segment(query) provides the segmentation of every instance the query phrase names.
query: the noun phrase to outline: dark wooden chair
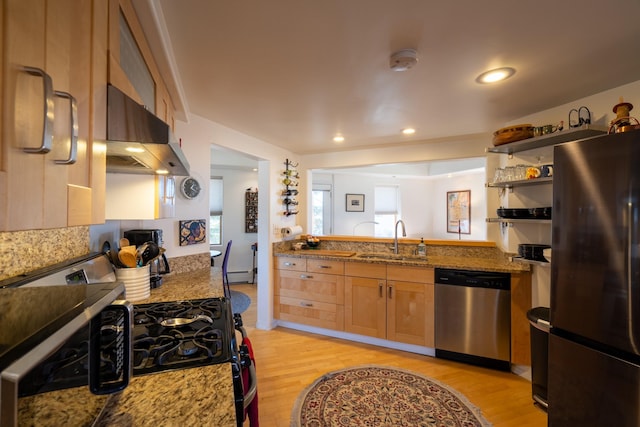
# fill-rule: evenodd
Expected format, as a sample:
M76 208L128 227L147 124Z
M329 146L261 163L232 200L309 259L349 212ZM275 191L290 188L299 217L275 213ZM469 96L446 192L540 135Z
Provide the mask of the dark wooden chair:
M222 269L222 276L224 292L224 296L227 298L230 298L230 292L228 274L228 262L231 248L232 244L232 240L229 240L226 248L223 260Z

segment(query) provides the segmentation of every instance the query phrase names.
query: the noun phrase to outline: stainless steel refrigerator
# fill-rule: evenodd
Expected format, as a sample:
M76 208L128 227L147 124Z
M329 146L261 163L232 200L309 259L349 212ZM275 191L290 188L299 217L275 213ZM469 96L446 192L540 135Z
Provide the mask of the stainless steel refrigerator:
M603 136L559 145L554 148L554 165L550 321L552 326L549 338L548 418L550 426L640 426L640 130Z

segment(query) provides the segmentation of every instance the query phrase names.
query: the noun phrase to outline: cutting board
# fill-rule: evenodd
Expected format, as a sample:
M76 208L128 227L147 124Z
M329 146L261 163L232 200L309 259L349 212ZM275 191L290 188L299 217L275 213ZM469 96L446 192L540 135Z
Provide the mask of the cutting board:
M328 256L341 257L349 257L353 256L357 253L352 251L330 250L317 250L302 250L301 252L305 254L312 255Z

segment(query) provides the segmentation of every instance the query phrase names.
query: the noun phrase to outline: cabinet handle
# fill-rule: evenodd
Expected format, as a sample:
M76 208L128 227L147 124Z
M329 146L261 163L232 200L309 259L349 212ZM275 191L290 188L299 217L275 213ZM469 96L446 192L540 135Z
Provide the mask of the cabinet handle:
M43 81L44 104L43 107L43 133L41 146L37 148L31 148L27 147L23 148L23 152L38 154L44 154L50 152L52 145L54 112L53 91L53 86L51 77L43 70L39 68L24 66L22 70L32 75L41 76Z
M313 307L313 304L311 303L304 302L300 302L300 305L304 307Z
M382 298L383 296L383 282L379 282L379 297Z
M78 124L77 101L72 95L66 92L59 91L55 91L54 94L59 97L68 99L70 106L70 144L69 155L66 160L55 160L55 164L74 164L77 160L77 148L78 128Z
M318 268L325 269L330 269L331 267L332 266L324 265L319 265Z
M393 298L392 293L393 287L394 286L390 284L388 287L388 298L391 299Z
M313 279L313 276L309 275L301 274L300 277L302 279Z
M284 266L294 266L297 264L289 262L284 262Z

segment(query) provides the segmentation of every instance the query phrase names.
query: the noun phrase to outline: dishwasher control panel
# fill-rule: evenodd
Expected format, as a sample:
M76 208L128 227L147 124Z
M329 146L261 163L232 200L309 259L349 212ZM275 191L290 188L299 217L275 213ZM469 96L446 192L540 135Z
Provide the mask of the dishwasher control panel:
M488 288L493 289L510 290L510 273L478 271L454 269L435 268L435 284L441 284L459 286Z

